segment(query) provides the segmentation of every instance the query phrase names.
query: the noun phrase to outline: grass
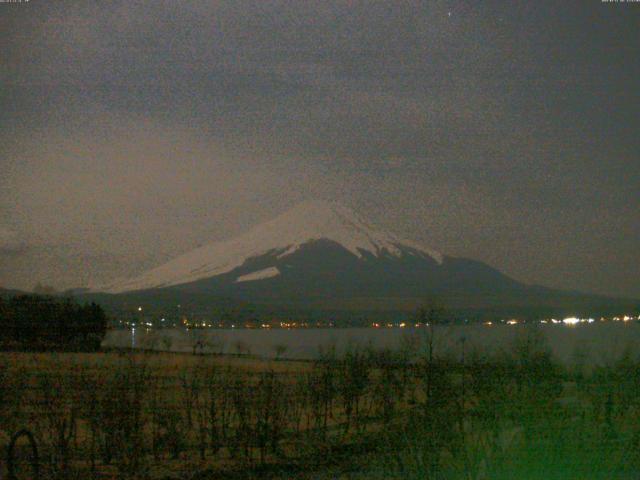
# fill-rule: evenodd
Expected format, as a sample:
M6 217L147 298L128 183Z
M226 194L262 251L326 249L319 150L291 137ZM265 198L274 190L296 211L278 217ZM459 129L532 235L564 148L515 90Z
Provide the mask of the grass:
M557 365L539 337L520 338L504 352L488 356L474 355L464 360L425 355L417 343L411 351L385 352L354 350L339 359L328 349L317 362L266 361L245 356L203 356L164 353L30 354L24 353L0 354L0 444L6 445L14 432L25 427L35 435L40 452L41 478L253 478L518 479L628 479L640 477L640 364L629 355L608 366L587 369ZM17 449L25 459L25 448Z

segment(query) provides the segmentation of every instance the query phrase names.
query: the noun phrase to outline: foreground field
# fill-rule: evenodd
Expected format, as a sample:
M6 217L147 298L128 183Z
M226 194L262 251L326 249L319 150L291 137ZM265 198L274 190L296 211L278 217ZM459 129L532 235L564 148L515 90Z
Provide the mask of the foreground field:
M74 478L308 478L499 479L503 478L614 479L638 478L640 468L640 364L628 356L606 367L562 367L555 363L539 336L530 334L515 341L506 351L486 356L461 353L457 358L439 356L428 338L396 351L352 350L339 357L329 349L313 362L263 361L247 357L117 353L79 354L0 354L0 444L8 447L16 431L26 430L2 461L1 478L33 478ZM27 441L30 434L37 448L37 459Z

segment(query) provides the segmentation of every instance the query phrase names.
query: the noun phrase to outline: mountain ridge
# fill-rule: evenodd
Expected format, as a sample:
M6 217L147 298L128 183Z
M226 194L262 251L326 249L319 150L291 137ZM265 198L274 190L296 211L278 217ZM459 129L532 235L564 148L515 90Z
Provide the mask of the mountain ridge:
M442 254L411 240L406 239L371 226L354 212L336 203L320 201L308 201L300 204L273 219L254 227L238 237L208 244L179 256L166 263L132 278L120 280L90 290L111 293L122 293L127 291L169 287L227 273L252 258L276 251L279 257L285 257L295 252L303 245L316 240L326 239L336 241L358 258L371 254L378 256L388 254L398 256L402 251L401 246L409 247L416 253L430 256L438 263L442 262Z
M159 296L166 300L192 299L194 306L204 311L216 303L237 302L257 306L271 312L298 309L321 311L411 311L426 298L438 298L453 310L481 309L504 312L528 310L549 313L609 312L613 309L638 306L638 301L554 289L542 286L525 284L480 261L447 255L372 226L349 209L328 202L305 202L235 238L203 246L131 279L113 283L106 289L86 292L117 303L119 298L153 299Z

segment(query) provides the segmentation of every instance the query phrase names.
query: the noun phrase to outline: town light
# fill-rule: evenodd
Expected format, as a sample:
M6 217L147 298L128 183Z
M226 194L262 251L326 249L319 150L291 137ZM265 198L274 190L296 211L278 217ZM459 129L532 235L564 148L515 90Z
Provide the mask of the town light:
M568 317L564 319L563 318L563 323L569 325L574 325L580 322L580 321L578 318L574 317Z

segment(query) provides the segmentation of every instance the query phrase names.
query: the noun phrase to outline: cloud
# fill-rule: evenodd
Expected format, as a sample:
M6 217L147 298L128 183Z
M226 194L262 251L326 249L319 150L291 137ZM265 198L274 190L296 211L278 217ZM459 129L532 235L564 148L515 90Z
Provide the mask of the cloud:
M332 198L358 208L380 223L441 250L489 261L522 279L542 283L552 278L568 287L609 288L603 273L629 271L614 288L637 293L637 279L627 265L637 264L637 247L628 240L638 238L637 192L639 151L633 80L639 76L633 17L598 11L603 29L591 29L592 9L571 4L505 8L494 2L449 5L445 2L384 2L251 0L238 2L113 1L109 3L31 2L28 9L9 9L0 21L4 37L0 82L5 88L0 103L0 223L8 225L0 238L0 252L14 256L0 266L0 282L46 280L49 269L68 286L83 284L89 271L105 277L133 273L203 243L232 236L306 198ZM573 267L594 264L587 251L610 263L596 274ZM562 246L558 238L570 239L571 246ZM556 271L575 272L561 279ZM582 248L570 248L578 237Z
M0 255L15 255L23 253L27 248L26 244L21 240L16 232L12 230L7 227L0 225Z

